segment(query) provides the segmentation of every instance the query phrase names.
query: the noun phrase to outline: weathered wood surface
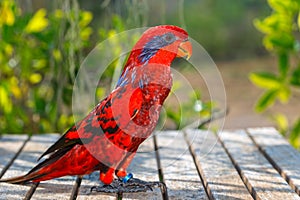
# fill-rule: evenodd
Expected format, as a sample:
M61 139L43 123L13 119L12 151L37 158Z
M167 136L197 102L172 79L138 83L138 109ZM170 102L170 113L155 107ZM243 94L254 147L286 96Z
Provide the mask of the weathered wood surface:
M191 145L192 152L195 157L196 163L198 167L209 195L211 199L240 199L247 200L252 198L231 161L224 150L217 137L212 133L208 131L192 130L186 131L186 136Z
M269 161L280 173L298 194L300 196L300 157L299 152L292 147L290 145L274 128L252 128L247 130L253 139L255 143L260 149Z
M257 199L274 199L272 200L279 199L300 199L300 198L291 188L287 183L272 166L264 156L260 153L258 149L244 130L239 130L235 131L226 131L221 133L220 136L221 139L234 164L238 170L244 182L253 196Z
M11 135L5 135L0 138L0 167L1 173L0 171L1 176L0 178L4 176L3 175L7 170L8 167L10 167L11 161L17 156L24 146L28 137L28 136L23 135L19 136ZM0 199L9 199L16 200L22 198L20 197L24 197L27 191L28 187L24 186L16 185L12 187L12 185L4 183L0 183Z
M163 132L159 132L157 135L157 145L159 149L158 152L159 155L162 173L166 184L168 188L168 194L170 199L208 199L204 188L198 175L196 167L193 161L192 155L190 154L188 146L184 139L183 132L168 131Z
M194 130L157 132L154 137L147 139L140 148L128 170L137 178L147 181L162 181L168 186L167 194L163 194L159 187L147 192L122 194L122 198L127 200L140 199L247 199L299 199L300 175L300 153L290 146L286 140L273 128L255 128L245 130L223 131L216 135L208 131ZM80 179L68 176L43 182L36 186L31 184L25 185L13 185L5 183L0 183L0 199L80 199L84 200L105 199L120 199L121 195L91 192L90 187L100 185L99 172L95 172ZM37 135L30 138L24 135L14 136L6 135L0 137L0 177L5 178L23 174L30 170L36 163L36 159L60 136L56 134L48 134L46 135Z
M91 188L94 186L98 186L99 184L99 172L93 172L92 174L84 176L82 180L80 185L78 194L77 199L82 200L93 200L100 199L111 200L116 199L117 195L118 194L105 194L101 193L91 192Z
M153 139L152 137L147 139L138 151L134 159L130 165L128 169L128 172L134 173L134 177L138 178L142 180L151 181L159 181L158 169ZM150 191L138 193L131 193L123 194L123 199L129 200L138 199L161 200L162 198L162 194L159 188L154 188L152 193L151 191Z

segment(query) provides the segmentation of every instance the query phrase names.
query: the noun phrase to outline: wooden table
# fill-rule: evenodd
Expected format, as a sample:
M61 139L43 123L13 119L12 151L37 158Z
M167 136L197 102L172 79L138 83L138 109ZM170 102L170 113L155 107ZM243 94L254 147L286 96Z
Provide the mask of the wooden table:
M137 193L123 193L123 199L172 199L292 199L300 199L300 153L290 146L288 142L273 128L253 128L244 130L223 131L216 135L208 131L198 130L156 132L154 137L149 138L140 148L130 167L129 171L137 178L150 181L164 181L168 189L167 194L162 195L161 190L157 188L152 191ZM37 187L33 185L14 185L0 182L0 199L74 199L74 193L78 192L77 199L117 199L119 195L99 193L90 191L91 186L99 185L98 177L100 173L96 172L83 178L80 185L76 184L76 177L64 177L40 183ZM0 177L5 178L23 174L36 164L36 160L43 151L59 138L59 134L47 134L43 135L35 135L29 138L25 135L3 135L0 139Z

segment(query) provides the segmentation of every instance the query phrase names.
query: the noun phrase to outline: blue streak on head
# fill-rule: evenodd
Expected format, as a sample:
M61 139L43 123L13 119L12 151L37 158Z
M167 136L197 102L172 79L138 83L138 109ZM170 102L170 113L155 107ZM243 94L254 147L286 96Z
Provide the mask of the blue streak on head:
M143 63L143 64L148 62L157 52L157 51L163 47L168 45L174 42L176 39L175 35L172 33L166 33L166 34L153 37L150 41L145 44L138 58L139 58L140 62Z
M139 56L138 57L139 61L143 64L147 64L150 59L156 54L159 49L172 43L176 40L176 36L172 33L167 33L165 34L153 37L150 41L145 44ZM135 81L136 77L136 73L134 70L129 78L128 74L129 68L127 68L123 74L118 80L116 87L122 86L120 87L122 87L130 83L130 77L132 83ZM147 80L144 78L140 78L142 79L138 80L138 84L140 88L143 88L146 83L147 85Z

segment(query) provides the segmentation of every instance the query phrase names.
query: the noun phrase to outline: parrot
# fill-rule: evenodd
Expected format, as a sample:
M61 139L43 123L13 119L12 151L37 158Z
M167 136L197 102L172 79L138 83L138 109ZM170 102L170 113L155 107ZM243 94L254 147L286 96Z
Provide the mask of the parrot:
M158 25L147 29L136 43L131 50L115 87L112 92L97 104L88 115L68 129L60 138L41 155L38 161L46 156L43 161L40 162L26 174L21 176L0 180L0 182L6 182L15 184L36 183L64 176L81 176L89 174L95 171L100 171L100 175L99 180L105 185L110 185L116 177L121 179L127 176L127 168L134 157L140 144L152 134L158 122L160 112L164 102L171 90L172 84L171 65L176 57L180 58L189 59L192 53L192 46L187 31L177 26L171 25Z

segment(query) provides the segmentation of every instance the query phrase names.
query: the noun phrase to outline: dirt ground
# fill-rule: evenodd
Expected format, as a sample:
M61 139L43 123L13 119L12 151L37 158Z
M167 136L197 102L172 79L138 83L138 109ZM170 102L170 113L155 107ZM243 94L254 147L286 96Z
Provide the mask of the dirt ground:
M250 72L265 71L265 70L270 71L271 70L276 72L276 67L277 65L275 57L267 57L269 58L264 58L244 60L229 62L218 62L216 63L221 73L224 83L226 91L227 101L227 105L229 108L229 113L225 120L225 128L239 128L263 126L274 126L275 124L270 118L271 112L279 112L283 113L287 115L290 122L294 121L298 117L300 116L300 93L298 92L297 96L293 96L290 102L286 105L281 105L280 103L276 103L272 109L272 110L259 114L254 111L254 107L255 103L261 94L262 94L263 90L256 87L249 81L248 76Z

